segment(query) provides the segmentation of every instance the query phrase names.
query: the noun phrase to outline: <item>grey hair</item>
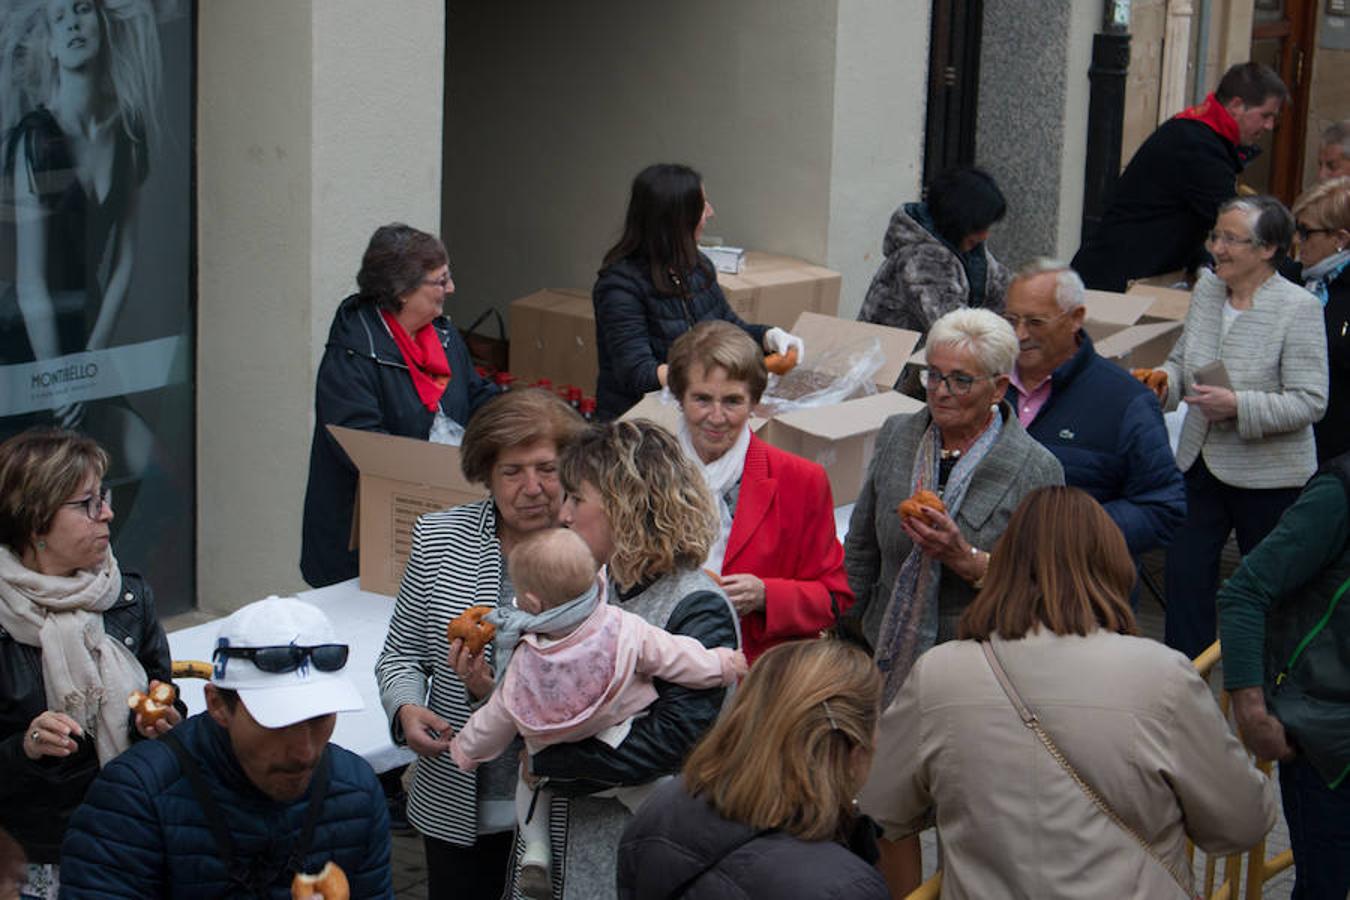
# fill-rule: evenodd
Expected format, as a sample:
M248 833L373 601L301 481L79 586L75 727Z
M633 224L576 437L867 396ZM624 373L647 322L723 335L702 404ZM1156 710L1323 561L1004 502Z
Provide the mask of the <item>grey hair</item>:
M929 329L926 347L945 345L970 352L988 375L1007 375L1011 373L1020 348L1018 340L1011 326L999 315L985 309L975 308L961 308L943 315Z
M1084 304L1086 288L1081 278L1067 263L1047 257L1038 257L1018 270L1015 279L1020 280L1043 274L1055 273L1055 298L1061 312L1068 312Z
M1325 129L1321 137L1321 146L1339 145L1343 157L1350 158L1350 119L1337 121Z
M1295 228L1293 216L1280 200L1268 195L1255 195L1234 198L1221 205L1218 211L1219 216L1234 209L1250 215L1252 237L1258 247L1276 247L1276 252L1270 261L1270 265L1278 267L1287 255L1293 240Z

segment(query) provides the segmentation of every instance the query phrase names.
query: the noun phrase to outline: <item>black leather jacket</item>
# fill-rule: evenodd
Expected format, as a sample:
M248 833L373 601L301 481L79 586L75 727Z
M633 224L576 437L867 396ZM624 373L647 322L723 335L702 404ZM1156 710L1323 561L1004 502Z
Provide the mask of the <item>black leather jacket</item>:
M80 739L77 751L67 758L43 757L33 762L23 752L23 739L32 720L47 708L40 648L20 643L0 626L0 774L0 825L20 842L32 863L56 863L68 820L98 772L98 760L92 741ZM105 631L123 644L138 658L150 679L170 681L171 661L169 642L157 618L150 586L137 574L123 572L122 596L103 616ZM128 709L127 726L136 740L133 715ZM110 702L123 702L122 698L110 698Z

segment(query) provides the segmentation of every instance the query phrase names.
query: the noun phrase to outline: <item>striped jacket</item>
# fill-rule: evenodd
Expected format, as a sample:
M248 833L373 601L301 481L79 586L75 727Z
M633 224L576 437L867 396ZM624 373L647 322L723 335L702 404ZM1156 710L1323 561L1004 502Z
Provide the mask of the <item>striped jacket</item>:
M1275 274L1256 291L1251 308L1236 318L1223 342L1219 340L1227 287L1213 272L1203 271L1194 289L1184 329L1163 368L1168 375L1167 409L1174 409L1183 396L1193 391L1195 370L1221 359L1237 397L1237 418L1211 423L1196 409L1187 410L1176 455L1177 467L1186 472L1202 454L1207 468L1221 481L1234 487L1258 489L1301 487L1317 469L1313 426L1325 413L1328 391L1327 345L1322 311L1316 297Z
M472 605L497 606L501 585L501 551L497 536L495 507L488 499L420 516L414 527L410 557L404 573L386 641L376 664L376 677L395 743L405 743L397 718L398 709L408 703L427 706L450 723L456 733L462 730L472 711L466 688L448 663L449 648L446 632L448 622ZM475 774L460 772L448 754L418 759L408 801L408 819L422 834L464 847L477 841L477 783Z

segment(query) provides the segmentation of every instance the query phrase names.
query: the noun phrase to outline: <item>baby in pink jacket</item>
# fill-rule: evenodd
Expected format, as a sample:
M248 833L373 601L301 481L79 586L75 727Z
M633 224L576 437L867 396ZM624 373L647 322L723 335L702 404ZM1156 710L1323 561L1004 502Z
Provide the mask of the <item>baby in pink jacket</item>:
M516 592L515 609L500 607L486 618L496 626L494 661L499 680L487 703L476 711L449 744L454 762L466 772L504 752L518 732L532 755L548 745L596 737L616 748L627 735L633 718L657 699L653 677L694 689L734 685L748 670L743 652L726 648L707 648L691 637L672 634L605 601L605 581L584 540L567 529L549 529L522 542L508 557L509 574ZM521 778L516 791L517 816L525 848L519 885L524 896L551 896L547 823L550 794L540 788L536 815L529 816L533 791ZM634 808L647 792L642 787L614 789L612 795Z

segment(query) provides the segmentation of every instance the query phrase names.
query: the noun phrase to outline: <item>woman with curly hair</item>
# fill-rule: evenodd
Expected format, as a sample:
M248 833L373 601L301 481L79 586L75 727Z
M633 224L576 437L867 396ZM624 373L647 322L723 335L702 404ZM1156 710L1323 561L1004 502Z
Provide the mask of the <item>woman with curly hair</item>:
M866 650L840 639L793 641L770 649L761 657L721 718L689 756L680 779L660 787L625 829L619 852L618 895L626 900L659 900L666 897L889 898L885 881L874 865L876 849L871 822L859 816L853 799L871 768L883 681Z
M671 633L692 636L708 647L740 647L739 627L730 602L711 578L699 568L717 534L717 517L702 475L687 461L676 438L650 422L638 420L595 426L562 452L559 471L567 495L560 520L583 538L596 560L606 565L610 601ZM529 758L532 776L546 776L557 795L547 811L553 836L554 881L564 898L590 898L609 895L615 883L616 849L631 812L616 799L588 796L607 787L641 785L678 772L690 748L718 716L726 691L722 688L695 690L657 681L658 698L616 749L596 738L548 748Z

